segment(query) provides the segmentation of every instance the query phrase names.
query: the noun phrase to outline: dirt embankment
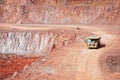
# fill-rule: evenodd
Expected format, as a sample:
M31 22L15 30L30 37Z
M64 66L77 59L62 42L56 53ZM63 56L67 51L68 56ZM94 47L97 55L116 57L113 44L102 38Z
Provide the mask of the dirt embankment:
M120 27L119 26L116 30L108 26L79 26L80 30L83 29L87 30L97 35L101 36L101 42L105 44L105 45L98 49L87 49L82 39L82 42L73 42L70 44L64 47L52 51L49 56L43 58L43 59L33 63L33 64L26 69L14 74L14 76L8 79L13 80L22 80L26 79L33 80L40 80L38 79L45 80L118 80L120 79L119 74L120 76L119 67L119 56L118 56L120 51L118 41L119 43L119 31ZM72 28L75 27L77 26L72 26ZM70 27L69 25L69 27L68 30ZM74 30L73 28L72 30ZM114 30L111 30L112 29ZM115 31L117 32L114 32Z
M109 48L103 55L102 53L99 59L99 65L101 69L101 70L104 74L103 75L107 77L105 77L106 79L107 80L107 79L112 80L119 80L120 78L120 48L119 44L120 38L120 34L115 34L117 35L113 41L109 46Z
M18 29L20 28L14 28L14 27L9 29L8 31L5 31L4 26L3 29L1 27L0 36L0 42L1 40L0 47L0 52L3 53L10 53L19 54L17 55L22 54L26 55L29 54L29 56L32 52L32 55L38 55L36 56L41 55L48 55L50 51L54 48L60 48L74 41L79 41L85 38L85 36L92 34L86 31L77 29L78 28L74 29L52 29L46 28L46 30L43 29L39 30L33 30L35 31L29 30L25 31L24 28Z
M25 24L29 23L29 24L33 23L46 24L120 24L120 5L120 1L118 0L0 0L0 22L3 23L10 23Z
M41 58L37 57L30 57L20 56L13 54L0 54L0 80L4 80L2 79L10 77L15 73L17 73L17 71L24 69L25 69L29 66L30 66L31 63L39 60Z
M7 27L1 27L0 36L0 50L1 48L0 53L3 53L1 54L0 55L0 79L3 79L11 76L13 77L17 75L21 70L25 70L30 66L32 62L39 61L41 65L41 63L46 61L47 60L43 58L50 53L52 49L60 49L65 46L74 42L82 42L86 35L87 36L92 35L89 32L76 27L77 28L72 29L72 28L60 29L56 28L35 28L30 29L30 26L27 30L23 28L25 27L19 27L21 26L16 27L9 25L10 26L9 28L7 24ZM21 56L21 54L24 55L24 56ZM25 56L26 54L28 56ZM26 57L29 56L31 57ZM35 57L38 56L40 57Z

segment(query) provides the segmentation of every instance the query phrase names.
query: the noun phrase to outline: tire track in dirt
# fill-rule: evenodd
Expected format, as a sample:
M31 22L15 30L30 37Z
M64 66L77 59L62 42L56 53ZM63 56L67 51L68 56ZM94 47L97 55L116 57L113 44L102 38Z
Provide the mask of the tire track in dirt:
M100 70L98 61L101 54L105 52L108 48L106 47L98 49L83 49L80 56L78 58L78 69L77 80L104 80L104 76L103 76L101 71ZM106 43L107 46L110 45L111 42L113 41L114 37L113 35L108 34L104 32L99 29L98 30L96 29L92 29L96 31L92 31L93 33L101 36L102 40L101 41L102 43ZM89 31L89 28L88 29ZM85 75L87 76L84 76Z
M38 73L31 74L31 70L23 72L25 74L21 74L21 76L19 76L20 79L17 77L11 80L42 80L104 80L104 76L99 67L99 63L98 61L101 54L108 50L109 50L111 42L114 40L114 36L103 31L98 28L88 27L83 27L85 26L79 28L83 29L88 30L88 31L100 36L101 36L101 41L102 43L106 43L106 46L99 49L87 49L87 47L81 46L81 43L75 43L77 44L72 43L72 44L63 48L59 50L56 50L56 52L52 53L54 55L50 55L48 61L45 63L41 65L33 65L32 68L33 71L38 71ZM43 72L41 72L41 70L46 71L46 67L45 69L46 66L48 70L49 66L50 67L54 68L53 71L55 70L57 74L50 74ZM32 75L27 76L27 77L23 75L26 74L30 74ZM82 44L84 45L83 42Z

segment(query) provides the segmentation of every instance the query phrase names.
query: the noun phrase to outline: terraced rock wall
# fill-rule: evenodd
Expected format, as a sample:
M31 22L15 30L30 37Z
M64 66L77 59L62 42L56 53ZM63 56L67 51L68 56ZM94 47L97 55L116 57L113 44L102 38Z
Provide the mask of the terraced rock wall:
M37 24L120 24L120 1L118 0L0 0L0 23L5 23L30 24L32 23Z
M37 56L41 55L42 56L48 55L51 51L51 50L55 48L56 49L62 48L62 47L71 43L75 41L79 41L78 42L82 41L85 37L86 36L92 34L86 31L78 30L69 30L57 29L55 30L48 30L32 31L18 31L20 30L14 31L0 31L0 53L13 54L24 55L22 54L26 55L28 54L34 56L34 55Z

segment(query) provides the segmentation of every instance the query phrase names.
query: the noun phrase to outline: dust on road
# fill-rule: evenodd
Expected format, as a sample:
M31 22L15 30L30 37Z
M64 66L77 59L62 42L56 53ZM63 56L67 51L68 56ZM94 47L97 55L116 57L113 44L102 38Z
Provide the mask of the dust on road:
M84 43L83 42L79 43L73 43L62 48L63 49L54 50L50 53L52 54L48 56L44 59L46 60L45 62L41 64L40 61L36 62L30 66L27 70L23 71L22 71L19 73L13 78L10 79L13 80L120 80L120 77L118 77L120 74L120 73L117 73L117 77L114 76L114 74L110 74L101 70L102 69L99 62L101 55L105 55L107 51L114 47L116 44L117 43L112 41L117 40L118 40L117 36L109 33L103 29L96 27L83 26L79 26L81 30L82 29L88 30L91 32L97 35L101 36L102 40L100 41L105 44L105 46L100 48L101 49L87 49ZM111 45L111 43L113 44L115 45ZM108 76L111 75L113 76ZM75 25L74 27L76 27ZM73 26L72 27L73 29ZM111 78L108 78L109 77Z

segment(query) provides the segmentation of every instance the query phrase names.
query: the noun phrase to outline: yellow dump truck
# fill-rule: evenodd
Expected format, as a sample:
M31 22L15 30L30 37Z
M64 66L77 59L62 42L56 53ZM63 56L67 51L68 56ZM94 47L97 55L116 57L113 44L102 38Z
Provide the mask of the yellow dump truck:
M96 49L100 47L100 41L101 37L95 36L89 36L91 37L86 37L85 40L86 43L88 48L91 49Z

